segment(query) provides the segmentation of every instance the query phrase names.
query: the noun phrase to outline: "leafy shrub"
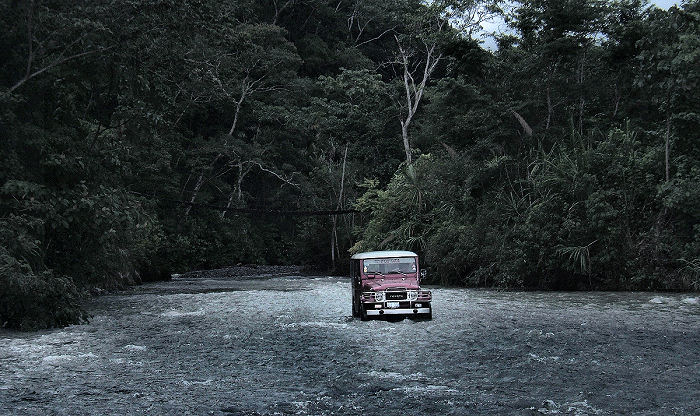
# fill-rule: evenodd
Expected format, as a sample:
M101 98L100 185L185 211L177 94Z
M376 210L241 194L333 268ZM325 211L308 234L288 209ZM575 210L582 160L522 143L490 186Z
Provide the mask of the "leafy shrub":
M53 272L48 270L37 273L33 272L27 264L11 256L4 247L0 247L0 326L24 330L31 330L50 327L60 327L88 320L87 316L80 305L81 295L71 278L63 276L56 276Z
M41 259L42 255L36 235L41 226L41 222L35 219L25 217L11 216L0 220L0 241L4 241L0 248L0 326L25 330L62 326L86 320L87 316L80 306L81 293L69 277L56 275L52 270L46 269Z
M698 227L691 227L698 205L697 188L685 185L693 182L684 177L658 188L658 178L649 172L662 172L657 148L643 146L632 130L615 129L602 138L573 136L547 152L539 151L531 153L530 160L518 163L502 156L477 162L465 154L441 156L423 155L408 169L399 170L384 191L372 182L356 206L370 215L368 226L360 232L362 238L353 249L357 251L376 249L410 249L422 252L433 271L432 280L444 284L571 289L597 288L657 290L694 289L698 288ZM676 175L697 176L697 169L690 168Z

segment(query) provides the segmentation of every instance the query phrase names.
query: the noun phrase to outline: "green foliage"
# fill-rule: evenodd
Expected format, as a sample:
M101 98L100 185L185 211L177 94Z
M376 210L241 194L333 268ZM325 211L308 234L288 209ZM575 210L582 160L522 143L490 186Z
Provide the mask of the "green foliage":
M697 249L691 246L698 237L677 228L693 221L690 217L664 218L664 205L668 199L656 191L658 181L648 173L659 169L657 149L642 146L631 131L614 130L603 138L588 139L576 137L576 141L546 152L536 152L525 167L503 157L476 162L463 154L439 157L422 157L414 164L416 175L397 173L384 191L371 188L358 201L358 208L371 207L371 218L355 250L395 248L423 251L440 283L479 285L578 288L647 289L693 289L698 287L696 263ZM686 205L698 211L694 191L681 189L680 193L694 199ZM577 145L579 140L590 142L587 146ZM524 168L522 177L516 172Z
M51 270L46 269L43 263L43 252L40 239L43 226L40 220L23 215L19 216L11 215L0 220L0 296L0 327L8 327L27 330L49 327L61 326L86 320L87 316L80 307L80 292L70 277L57 275Z
M432 279L444 284L554 288L699 289L700 162L698 100L698 1L691 1L665 11L634 1L585 0L517 2L505 13L499 1L446 0L440 1L399 0L343 2L324 0L286 1L50 1L0 2L0 95L0 321L7 327L28 328L63 325L83 319L79 299L92 288L111 288L169 276L171 272L244 263L303 263L342 270L349 251L398 248L419 250L433 270ZM413 164L405 166L400 118L405 116L404 61L419 78L428 52L436 64L409 127ZM473 16L500 12L513 30L498 38L498 51L481 48ZM331 210L356 207L358 214L306 217L243 214L235 210Z

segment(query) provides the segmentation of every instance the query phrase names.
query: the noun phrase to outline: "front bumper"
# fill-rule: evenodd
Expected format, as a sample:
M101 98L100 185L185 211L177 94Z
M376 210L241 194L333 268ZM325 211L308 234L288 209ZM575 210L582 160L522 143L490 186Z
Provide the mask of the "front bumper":
M366 310L367 317L368 316L397 315L422 315L431 313L431 307L422 307L420 308L401 308L391 309L387 308L377 309L370 309Z

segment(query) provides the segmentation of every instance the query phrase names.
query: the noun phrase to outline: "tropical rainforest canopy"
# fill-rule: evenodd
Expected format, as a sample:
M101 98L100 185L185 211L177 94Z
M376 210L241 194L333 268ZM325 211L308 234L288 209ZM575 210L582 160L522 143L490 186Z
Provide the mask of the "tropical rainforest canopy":
M301 264L345 271L350 252L378 249L413 249L424 257L433 283L543 289L700 290L700 4L693 0L665 11L636 0L538 0L506 3L459 0L70 0L1 0L0 5L0 275L0 326L28 329L64 325L85 319L79 302L86 292L169 276L171 272L248 263ZM492 17L504 22L493 51L484 47L480 23Z

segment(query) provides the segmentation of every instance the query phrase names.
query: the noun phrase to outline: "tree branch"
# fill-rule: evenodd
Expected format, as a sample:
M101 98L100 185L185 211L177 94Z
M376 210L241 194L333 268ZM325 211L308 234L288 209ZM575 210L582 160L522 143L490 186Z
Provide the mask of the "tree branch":
M263 171L271 174L277 178L285 183L295 187L299 189L299 184L294 183L291 179L286 178L276 172L273 171L263 166L261 162L255 161L250 161L256 165Z
M15 84L6 91L3 95L8 95L20 87L25 83L31 79L49 70L66 62L85 56L99 52L103 52L113 48L115 46L111 46L107 48L101 48L93 50L83 52L68 56L68 57L59 58L50 64L30 74L26 75Z

